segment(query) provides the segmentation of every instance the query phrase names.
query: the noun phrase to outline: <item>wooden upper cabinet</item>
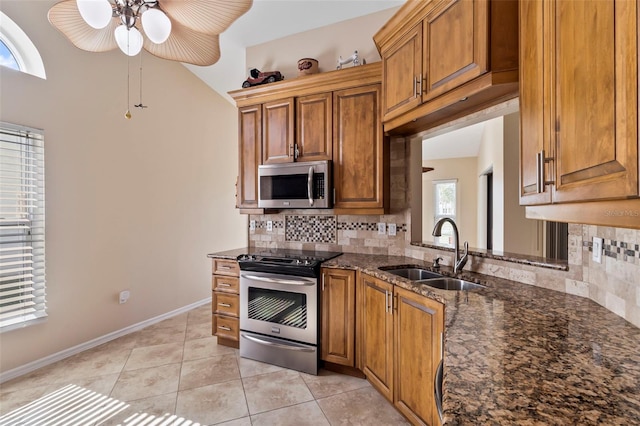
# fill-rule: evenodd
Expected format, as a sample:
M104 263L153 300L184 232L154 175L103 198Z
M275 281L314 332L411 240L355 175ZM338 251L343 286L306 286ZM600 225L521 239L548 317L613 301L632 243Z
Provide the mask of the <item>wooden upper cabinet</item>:
M254 105L239 108L239 172L236 191L236 207L249 209L258 207L258 178L257 171L262 159L262 109L261 105Z
M520 137L521 141L520 158L520 204L545 204L551 202L551 191L538 191L537 187L538 181L546 177L538 176L538 155L544 151L545 157L553 156L553 152L550 146L551 138L550 118L549 114L545 114L545 104L550 99L550 90L548 70L543 70L541 66L545 61L545 50L543 46L543 24L544 2L537 0L523 0L520 4L520 93Z
M331 160L332 156L332 92L297 97L295 110L296 114L296 147L298 152L296 161L308 161Z
M321 358L326 361L351 367L355 367L355 311L356 307L355 298L355 271L327 268L323 268L322 273L322 320L321 343Z
M521 3L522 82L521 113L522 126L521 143L521 204L565 203L582 201L623 199L638 196L638 75L638 3L629 1L558 1L540 2L529 0Z
M419 23L398 41L382 52L383 72L384 83L383 88L384 92L383 101L384 121L393 118L415 107L421 103L422 71L422 23Z
M444 305L436 301L407 290L395 287L396 300L395 305L394 336L395 380L394 405L414 424L438 425L439 421L433 389L435 376L438 365L442 357L442 340L444 328Z
M342 209L358 209L371 214L384 213L388 202L388 173L384 173L388 165L388 144L383 143L382 128L380 117L380 84L366 86L333 92L333 162L335 197L334 208L338 212Z
M428 14L423 23L424 39L424 78L423 101L427 101L469 81L488 71L488 15L489 4L488 0L451 0L435 4Z
M384 131L390 135L414 135L518 96L518 0L430 0L426 1L407 1L373 37L380 52L383 64L384 110Z
M294 154L294 97L274 101L263 103L263 132L262 149L263 153L262 164L269 164L291 162L295 161Z
M359 307L362 311L362 322L359 332L363 334L361 352L363 372L374 387L390 401L393 401L394 372L393 347L393 311L392 307L393 293L393 285L362 273L360 277L360 302Z

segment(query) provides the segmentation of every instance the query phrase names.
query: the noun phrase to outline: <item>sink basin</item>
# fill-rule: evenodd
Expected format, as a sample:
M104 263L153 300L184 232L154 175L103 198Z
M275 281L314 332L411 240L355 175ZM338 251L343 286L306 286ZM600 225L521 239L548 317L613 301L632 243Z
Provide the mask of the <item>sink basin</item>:
M480 284L474 283L459 279L447 277L438 278L422 280L421 283L435 288L446 290L460 290L462 291L475 289L486 288L486 287Z
M406 278L413 281L438 278L444 277L440 274L429 271L424 269L418 268L408 268L386 269L380 269L392 274Z

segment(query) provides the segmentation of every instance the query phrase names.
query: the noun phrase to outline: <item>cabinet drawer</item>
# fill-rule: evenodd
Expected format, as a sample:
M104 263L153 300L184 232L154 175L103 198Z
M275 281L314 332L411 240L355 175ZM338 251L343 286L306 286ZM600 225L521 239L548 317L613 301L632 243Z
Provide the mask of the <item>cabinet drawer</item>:
M218 314L228 315L238 317L239 315L239 296L234 294L230 294L224 293L214 292L213 297L214 306L213 307L214 312Z
M217 291L238 294L239 292L239 278L235 277L214 275L212 279L212 290Z
M227 317L220 315L213 315L213 334L216 336L236 341L240 340L239 339L239 322L238 318Z
M233 260L223 259L213 259L213 274L232 276L239 276L239 267L237 261Z

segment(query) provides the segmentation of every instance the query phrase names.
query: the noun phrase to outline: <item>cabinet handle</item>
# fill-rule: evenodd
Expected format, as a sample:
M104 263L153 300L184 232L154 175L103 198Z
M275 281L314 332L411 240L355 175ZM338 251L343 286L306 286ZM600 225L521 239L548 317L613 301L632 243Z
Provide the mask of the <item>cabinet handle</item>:
M388 292L389 291L385 290L385 313L388 313Z
M223 303L218 303L218 307L219 306L227 308L230 308L231 306L231 304Z
M322 274L321 284L322 288L323 293L325 289L325 274Z
M220 265L220 269L232 269L232 267L227 265Z
M536 156L536 167L537 171L536 180L536 185L537 193L544 193L546 185L551 185L556 182L552 180L549 181L545 180L545 164L550 162L554 160L553 157L546 157L544 149L543 151L538 152Z
M290 144L289 149L289 155L290 157L294 157L294 145L292 144Z
M231 328L224 326L218 326L218 329L221 329L227 331L231 331Z
M423 81L422 74L419 74L418 81L419 79L419 87L418 96L421 96L423 92Z
M418 96L418 77L414 77L413 86L414 98L417 98Z
M231 287L231 285L226 283L222 283L222 282L218 284L219 286L224 287Z

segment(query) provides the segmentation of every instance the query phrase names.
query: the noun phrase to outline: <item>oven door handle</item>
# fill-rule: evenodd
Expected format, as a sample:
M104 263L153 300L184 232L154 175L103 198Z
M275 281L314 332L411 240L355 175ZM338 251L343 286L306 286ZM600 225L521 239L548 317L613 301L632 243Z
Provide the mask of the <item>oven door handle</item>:
M246 274L241 277L253 280L266 282L273 283L290 285L309 286L316 285L316 280L308 280L300 279L296 280L290 279L279 279Z
M246 339L259 344L277 348L295 351L304 352L314 352L315 348L307 346L299 345L292 343L282 344L284 343L277 343L269 340L265 340L252 336L242 333L241 336Z

